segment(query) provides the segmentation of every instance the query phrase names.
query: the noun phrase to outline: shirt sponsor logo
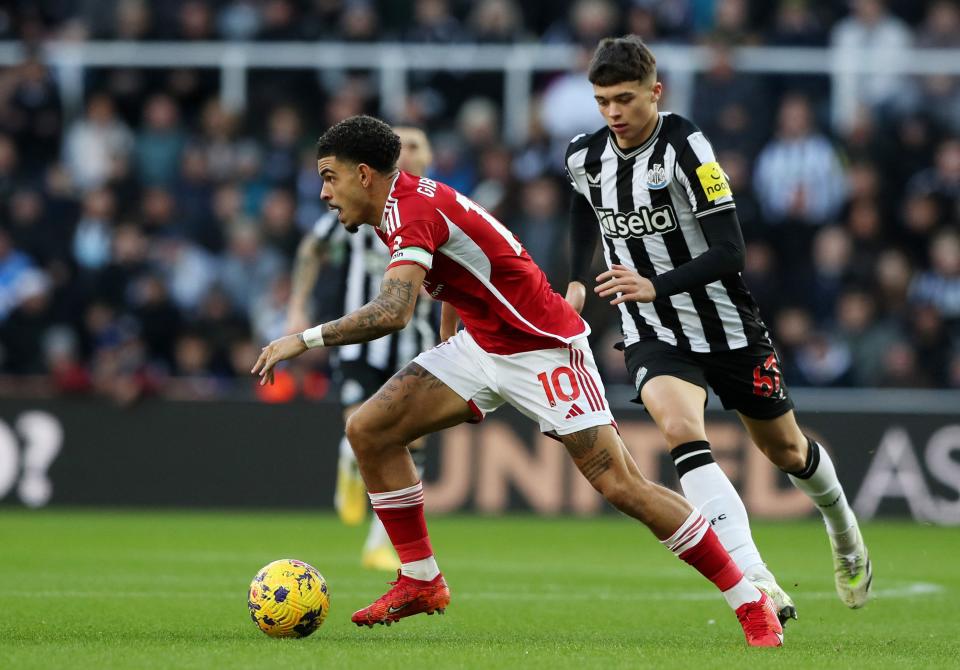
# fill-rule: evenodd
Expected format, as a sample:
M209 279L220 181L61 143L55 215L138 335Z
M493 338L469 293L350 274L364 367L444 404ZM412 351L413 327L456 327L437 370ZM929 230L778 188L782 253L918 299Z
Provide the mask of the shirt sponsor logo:
M635 211L621 212L607 208L597 208L597 213L603 233L607 238L622 238L643 237L649 235L663 234L675 229L679 226L671 205L665 205L655 209L642 207Z
M659 164L654 164L652 168L648 169L646 179L648 189L657 190L667 187L667 180L666 171L663 165Z
M726 176L718 163L714 161L700 166L696 169L697 176L709 202L714 202L720 198L733 195L726 178Z

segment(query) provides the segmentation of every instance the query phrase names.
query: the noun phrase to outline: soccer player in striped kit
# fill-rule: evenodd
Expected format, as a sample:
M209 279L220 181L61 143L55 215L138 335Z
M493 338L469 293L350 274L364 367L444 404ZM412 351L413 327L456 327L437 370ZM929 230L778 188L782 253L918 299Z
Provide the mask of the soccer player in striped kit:
M637 390L636 400L650 413L669 445L684 493L709 522L744 574L776 602L782 623L797 616L795 606L765 566L751 536L747 514L739 495L712 457L704 426L707 387L714 389L726 409L735 410L756 445L817 505L825 522L833 554L836 590L844 604L855 609L867 603L873 570L856 519L846 499L828 452L801 432L780 369L779 359L754 301L742 278L744 245L731 189L707 139L692 122L675 114L657 111L663 85L657 81L655 56L637 36L604 39L596 49L588 73L599 109L608 124L602 130L573 138L566 154L566 166L574 191L571 208L571 278L566 297L580 312L588 285L620 310L626 364ZM589 272L598 237L609 269L594 279Z
M738 617L750 646L782 646L782 628L771 600L744 577L702 515L681 496L645 479L619 438L587 340L589 328L567 301L556 292L513 234L474 202L444 184L396 170L401 141L384 122L360 115L328 128L317 144L318 170L325 181L321 197L339 212L339 220L348 230L371 224L392 253L377 298L341 318L277 340L265 347L252 370L265 383L272 381L274 365L313 348L367 342L404 327L412 315L421 289L454 308L465 327L436 347L418 355L351 416L346 428L374 509L386 529L402 562L397 580L386 594L351 616L358 626L391 623L413 614L442 612L450 603L450 592L433 552L424 517L423 488L406 445L428 433L478 419L507 402L563 444L582 474L613 506L645 524L665 546L715 584Z
M339 313L348 313L367 303L378 294L383 273L390 259L389 252L370 226L364 226L351 233L338 223L337 212L331 211L321 217L300 244L294 266L286 329L288 333L300 332L310 326L309 304L320 271L330 256L338 256L341 270L338 294L342 297ZM419 353L435 345L436 339L432 320L433 302L421 299L408 326L372 342L360 343L338 348L334 357L335 375L339 383L344 422L403 365ZM340 443L334 504L341 519L346 525L359 525L365 517L368 499L350 442L343 436ZM420 128L396 126L395 131L401 140L400 169L418 176L424 175L432 162L432 151L428 138ZM374 514L361 556L361 563L365 568L395 571L401 564L378 517ZM421 466L423 439L411 446L419 470Z

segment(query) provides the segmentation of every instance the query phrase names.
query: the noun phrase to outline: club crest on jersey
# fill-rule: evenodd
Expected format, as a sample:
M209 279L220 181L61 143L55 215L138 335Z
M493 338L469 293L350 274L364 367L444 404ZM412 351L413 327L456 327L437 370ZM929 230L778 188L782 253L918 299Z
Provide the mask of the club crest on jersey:
M659 164L654 164L652 168L648 169L646 177L646 184L648 189L657 190L667 187L667 180L666 171L663 165Z
M609 238L630 238L661 234L674 230L679 226L671 205L664 205L655 209L641 207L637 211L621 212L608 208L597 208L596 210L603 234Z

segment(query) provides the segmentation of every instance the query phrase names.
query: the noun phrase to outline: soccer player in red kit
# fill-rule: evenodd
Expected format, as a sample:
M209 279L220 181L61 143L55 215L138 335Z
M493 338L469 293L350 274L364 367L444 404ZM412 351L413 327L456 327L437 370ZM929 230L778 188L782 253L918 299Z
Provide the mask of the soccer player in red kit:
M421 287L445 304L445 335L452 333L451 320L459 316L465 327L403 368L349 418L346 429L374 508L403 563L397 580L386 594L351 616L356 625L388 624L415 613L444 611L451 596L432 550L424 518L422 486L406 445L423 435L474 420L508 402L565 445L578 469L613 506L645 524L664 545L715 584L736 613L750 646L781 646L782 628L769 598L745 579L706 521L683 497L644 478L619 438L587 340L590 329L565 299L555 292L515 236L485 210L446 185L396 169L401 142L387 124L371 117L356 115L326 130L317 145L318 169L324 181L322 196L349 232L372 224L392 253L377 298L344 317L271 342L263 350L252 370L265 383L272 381L274 365L313 348L369 341L403 328L410 319Z

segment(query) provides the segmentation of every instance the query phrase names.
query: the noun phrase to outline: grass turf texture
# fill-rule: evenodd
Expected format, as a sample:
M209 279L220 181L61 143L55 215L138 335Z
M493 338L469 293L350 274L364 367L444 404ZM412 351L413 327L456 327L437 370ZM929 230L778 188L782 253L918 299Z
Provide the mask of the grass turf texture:
M366 528L345 528L333 516L301 513L223 513L111 511L27 511L0 507L0 668L378 668L532 668L739 667L814 668L957 667L960 576L956 561L960 543L957 530L896 523L870 524L864 528L874 562L876 597L863 611L848 611L834 595L827 541L819 521L754 525L754 535L768 562L797 603L801 620L789 623L784 650L747 650L736 619L710 584L659 546L646 530L624 518L569 519L449 517L430 520L435 550L453 592L446 616L414 616L390 627L358 628L348 621L351 613L385 592L388 576L359 568L359 550ZM246 588L258 568L281 556L302 559L320 569L333 594L330 617L312 637L300 640L272 640L256 629L246 613Z

